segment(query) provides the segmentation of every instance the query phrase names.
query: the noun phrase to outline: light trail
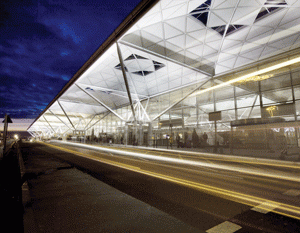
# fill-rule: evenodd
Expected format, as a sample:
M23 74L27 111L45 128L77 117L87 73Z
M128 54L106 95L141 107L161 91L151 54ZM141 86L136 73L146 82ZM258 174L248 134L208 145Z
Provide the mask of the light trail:
M124 151L101 147L94 146L90 145L74 143L70 142L60 142L59 143L85 148L96 150L103 152L112 153L116 154L142 158L159 161L175 163L194 166L214 168L215 169L223 169L228 171L232 171L241 173L265 177L279 179L287 181L300 182L300 176L285 173L280 171L276 171L275 173L267 172L257 168L248 168L235 166L231 166L222 164L216 164L197 161L185 160L180 159L176 158L172 158L163 156L157 156L141 153Z
M222 155L204 152L200 152L202 156L199 156L199 152L185 151L184 150L184 154L189 154L192 156L182 155L183 151L177 150L172 150L172 153L169 152L171 151L166 149L152 148L147 148L141 147L133 148L127 147L129 148L121 148L126 150L130 149L135 150L141 149L139 150L161 151L174 156L174 154L179 156L183 156L186 158L190 158L195 159L195 155L198 158L204 159L208 159L214 161L221 161L230 162L241 163L259 165L270 166L286 168L298 169L300 170L300 162L284 161L280 161L276 160L259 158L244 157L233 155L235 156L229 155ZM106 148L108 147L103 147Z
M251 73L241 76L237 78L234 78L230 80L214 86L201 90L198 91L190 95L190 96L194 96L202 94L210 91L216 89L233 84L237 82L243 81L254 76L257 76L275 70L291 65L295 64L300 62L300 57L297 57L290 60L274 65Z
M143 170L138 167L129 165L114 161L109 160L92 155L88 155L84 153L61 147L49 144L45 144L51 147L84 157L92 160L110 165L131 171L146 175L174 183L209 193L210 194L221 197L225 199L229 200L250 206L256 206L266 202L270 203L270 205L278 206L277 210L272 210L272 212L300 220L300 207L290 205L270 200L241 193L220 188L191 181L179 178L161 174L154 172ZM259 207L262 209L269 211L269 208Z

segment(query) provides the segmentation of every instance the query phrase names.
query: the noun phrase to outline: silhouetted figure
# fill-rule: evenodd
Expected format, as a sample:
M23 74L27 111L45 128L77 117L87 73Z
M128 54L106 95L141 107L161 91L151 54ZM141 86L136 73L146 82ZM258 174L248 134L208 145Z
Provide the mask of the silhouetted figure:
M199 136L197 134L195 129L194 128L192 135L192 140L193 148L197 148L198 146L199 140Z
M202 136L204 144L205 145L207 145L208 135L204 132Z

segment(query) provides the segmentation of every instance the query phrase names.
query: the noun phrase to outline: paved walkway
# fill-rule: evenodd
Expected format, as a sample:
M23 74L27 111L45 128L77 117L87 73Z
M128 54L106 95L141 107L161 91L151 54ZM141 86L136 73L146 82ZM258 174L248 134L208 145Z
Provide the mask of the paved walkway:
M22 172L26 171L28 180L23 186L23 202L25 207L24 218L24 226L25 232L35 233L36 232L134 232L170 232L174 233L191 232L202 232L187 224L147 204L119 191L112 187L56 158L48 152L45 145L24 143L21 148L23 156L24 166L22 166Z

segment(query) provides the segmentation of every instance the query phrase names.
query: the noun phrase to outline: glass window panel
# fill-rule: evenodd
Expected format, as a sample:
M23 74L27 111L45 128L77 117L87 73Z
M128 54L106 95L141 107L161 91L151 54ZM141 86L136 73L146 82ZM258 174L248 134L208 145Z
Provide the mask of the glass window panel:
M217 130L219 134L218 133L219 137L218 137L219 139L221 144L224 144L224 140L229 141L229 137L225 134L222 134L222 132L227 131L227 132L231 130L231 127L229 122L223 122L225 123L221 122L223 123L217 123Z
M183 117L188 118L192 116L192 115L196 115L196 109L194 108L188 107L184 107L182 113L183 113Z
M220 100L230 99L234 97L234 87L232 86L228 86L221 88L217 88L215 91L215 98L216 102Z
M249 116L251 112L251 108L252 110L251 106L250 108L246 108L238 109L238 119L246 119L250 118Z
M242 119L255 118L259 118L261 117L261 113L260 106L255 106L257 107L253 107L238 109L238 119Z
M262 93L263 99L263 103L264 105L268 104L277 103L283 102L292 101L292 91L289 87L288 89L283 89L274 91L264 92Z
M177 118L182 118L183 112L182 108L181 107L179 108L173 109L170 111L171 117L172 119Z
M249 95L245 96L237 97L237 108L253 106L254 105L259 105L259 96L257 95Z
M196 105L196 96L193 96L191 97L186 98L184 101L181 102L185 105Z
M300 114L300 101L296 101L295 103L296 113L299 117Z
M198 121L200 125L205 124L207 124L208 120L209 120L208 115L209 114L199 111L199 116Z
M216 103L216 111L228 110L229 109L234 109L234 99L230 99L228 100L227 100L219 102Z
M200 106L201 105L209 103L213 103L213 93L214 92L210 91L204 94L198 95L197 96L197 102Z
M296 86L295 85L294 90L295 99L300 99L300 86Z
M296 69L298 70L293 70L292 73L292 79L293 85L297 85L300 84L300 69Z
M258 82L250 81L248 82L242 82L237 84L236 87L236 96L247 95L247 94L256 93L259 91L258 84Z
M212 104L205 104L207 105L203 105L199 106L199 109L201 109L206 112L209 113L209 112L213 112L214 110L214 105Z
M261 91L269 90L280 89L284 87L292 86L291 85L290 73L286 73L282 74L278 74L274 75L275 76L261 81Z
M235 120L235 110L228 110L226 111L222 111L222 118L221 122L229 122Z

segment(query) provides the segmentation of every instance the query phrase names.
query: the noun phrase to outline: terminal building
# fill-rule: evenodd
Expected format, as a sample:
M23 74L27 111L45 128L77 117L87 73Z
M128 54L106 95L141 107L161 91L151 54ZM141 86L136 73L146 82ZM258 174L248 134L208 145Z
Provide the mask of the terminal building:
M55 138L65 140L147 146L188 147L201 148L217 146L227 148L229 152L239 149L275 151L298 150L300 134L299 126L300 110L300 0L162 0L158 1L143 0L72 78L27 130L32 136L43 139Z

